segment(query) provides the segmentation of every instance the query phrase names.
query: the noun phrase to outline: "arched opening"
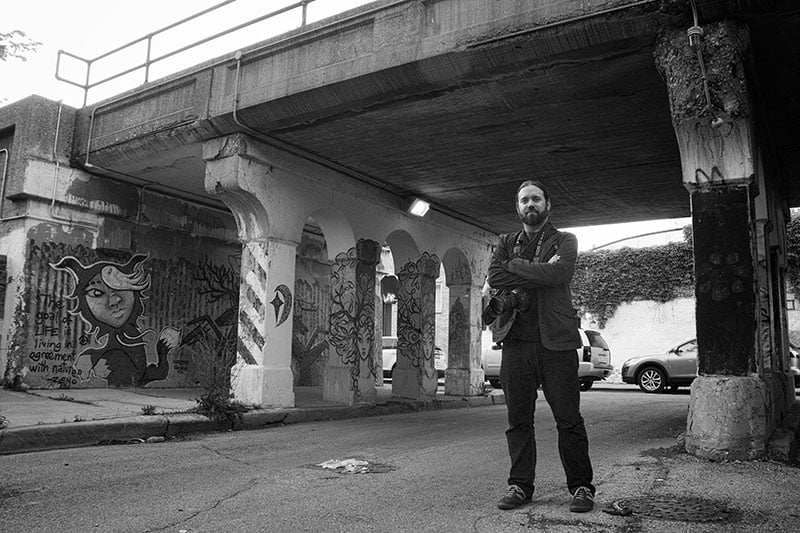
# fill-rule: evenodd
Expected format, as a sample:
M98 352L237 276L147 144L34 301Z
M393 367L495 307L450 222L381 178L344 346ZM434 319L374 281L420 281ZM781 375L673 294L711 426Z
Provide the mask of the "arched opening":
M291 363L294 387L319 387L324 384L326 363L330 354L329 336L331 297L331 270L336 254L352 249L355 245L355 239L347 221L341 214L332 210L315 211L307 218L303 227L296 253Z

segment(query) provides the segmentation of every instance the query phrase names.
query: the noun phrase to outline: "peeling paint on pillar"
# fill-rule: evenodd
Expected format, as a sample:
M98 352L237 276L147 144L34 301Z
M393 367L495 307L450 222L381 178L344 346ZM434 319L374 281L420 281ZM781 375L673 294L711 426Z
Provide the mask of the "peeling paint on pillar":
M709 190L692 194L693 231L695 256L697 315L696 319L699 350L698 371L700 375L746 375L754 370L755 299L755 286L751 245L749 194L746 187L715 187Z

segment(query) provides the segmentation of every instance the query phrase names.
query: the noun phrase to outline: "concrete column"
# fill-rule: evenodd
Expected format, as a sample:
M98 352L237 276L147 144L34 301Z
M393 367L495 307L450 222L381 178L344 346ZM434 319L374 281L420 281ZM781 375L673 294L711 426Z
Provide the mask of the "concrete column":
M293 377L291 366L292 318L293 300L291 287L294 279L296 244L270 241L245 243L243 247L238 326L237 361L231 372L231 385L235 399L245 403L265 407L294 407Z
M237 221L239 237L243 244L238 322L237 361L231 370L231 388L236 400L259 407L294 407L293 376L291 368L292 314L297 242L271 233L267 207L269 198L263 184L265 177L271 175L271 167L249 154L247 139L240 136L217 139L205 143L203 156L206 162L206 191L227 204Z
M482 394L485 377L481 364L481 330L480 326L481 304L481 287L465 284L449 284L449 321L448 364L445 380L445 394L452 395L469 396Z
M747 28L729 20L704 26L704 34L695 47L690 46L683 30L663 35L657 44L656 61L667 84L674 126L681 155L684 185L690 193L692 209L696 282L696 323L698 343L698 377L693 383L687 424L686 447L690 453L715 460L758 458L764 454L767 435L766 415L768 396L764 381L756 372L758 366L756 292L757 282L755 248L756 226L752 203L757 154L752 108L745 74L749 51L749 36Z
M398 274L398 342L396 367L392 375L392 396L416 399L429 399L435 396L438 383L434 362L435 332L435 280L439 273L440 262L437 256L429 255L426 251L418 261L406 264Z
M336 256L331 279L331 306L329 343L332 349L325 369L323 399L327 401L350 404L361 402L375 402L377 398L376 379L381 370L375 363L376 346L380 344L380 337L376 337L376 266L380 259L381 245L376 241L360 239L355 247Z

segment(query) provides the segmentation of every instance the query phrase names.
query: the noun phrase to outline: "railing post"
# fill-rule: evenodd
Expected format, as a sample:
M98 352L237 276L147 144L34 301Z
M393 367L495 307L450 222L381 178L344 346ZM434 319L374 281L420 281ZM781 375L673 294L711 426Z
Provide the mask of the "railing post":
M86 62L86 73L85 80L84 91L83 108L87 105L90 78L90 72L92 64L91 59Z
M149 80L149 74L151 62L151 55L152 41L153 33L147 35L147 48L145 66L145 78L144 82L147 83Z

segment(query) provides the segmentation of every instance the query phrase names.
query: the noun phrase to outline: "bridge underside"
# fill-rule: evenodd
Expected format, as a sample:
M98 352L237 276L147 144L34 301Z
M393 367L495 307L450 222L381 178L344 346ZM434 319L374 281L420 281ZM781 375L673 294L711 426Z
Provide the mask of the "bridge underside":
M267 43L245 50L239 65L232 59L136 93L127 109L100 103L92 121L90 160L93 164L203 195L201 141L238 131L257 132L266 140L401 196L422 195L442 212L496 233L517 227L507 203L521 178L536 177L550 186L557 200L553 220L561 227L689 216L689 201L681 180L681 160L671 121L666 83L656 70L653 54L657 34L667 28L689 28L692 19L688 5L661 6L658 1L624 9L626 2L615 2L619 10L585 16L577 7L536 8L483 25L452 22L453 2L433 2L422 7L410 2L375 12L365 8L317 31L312 41L298 34L293 51ZM800 49L794 37L800 14L780 2L715 2L700 3L701 23L728 16L743 21L750 27L753 63L748 77L757 85L757 114L774 142L774 164L792 205L800 205L800 181L791 179L800 171L799 92ZM85 147L90 115L88 108L75 135ZM75 161L84 162L85 150L80 149Z
M0 241L20 273L8 290L7 309L39 319L33 308L61 297L70 280L62 271L57 286L49 282L55 264L63 271L106 257L127 272L146 259L153 263L154 321L164 325L156 368L133 382L163 381L179 330L170 324L207 324L223 348L237 352L230 378L236 398L258 405L294 405L292 387L308 358L317 357L327 399L351 403L371 400L378 379L382 317L377 281L392 271L396 276L398 358L393 377L393 395L425 399L436 392L435 345L442 337L449 340L445 388L448 394L480 395L484 376L480 361L481 292L496 234L518 228L511 198L521 179L543 180L553 194L552 222L561 227L693 216L698 378L694 384L686 443L691 452L717 459L758 457L795 396L788 379L788 342L785 297L787 207L800 205L800 40L800 12L790 1L698 0L698 18L704 34L697 49L685 37L693 18L690 2L681 0L607 0L601 8L584 1L381 0L77 111L31 100L25 103L39 118L0 113L0 148L9 162L4 221L17 230ZM12 334L7 365L18 375L55 373L49 364L34 366L23 320ZM437 275L446 271L448 330L436 337ZM229 303L230 308L188 308L173 299L193 292ZM405 214L401 204L412 195L431 201L434 212L421 219ZM52 325L42 332L50 346L75 342L74 327ZM59 123L67 121L50 152L51 131L43 126L32 136L27 125ZM184 379L188 363L172 354L173 378ZM72 167L65 169L55 156L69 151ZM27 137L28 155L16 155L18 140ZM58 365L58 372L78 372L76 365ZM189 332L183 343L198 342L200 333ZM94 366L84 369L92 378L103 379ZM118 262L133 253L136 265ZM79 360L87 351L65 354ZM223 264L237 254L237 265Z

